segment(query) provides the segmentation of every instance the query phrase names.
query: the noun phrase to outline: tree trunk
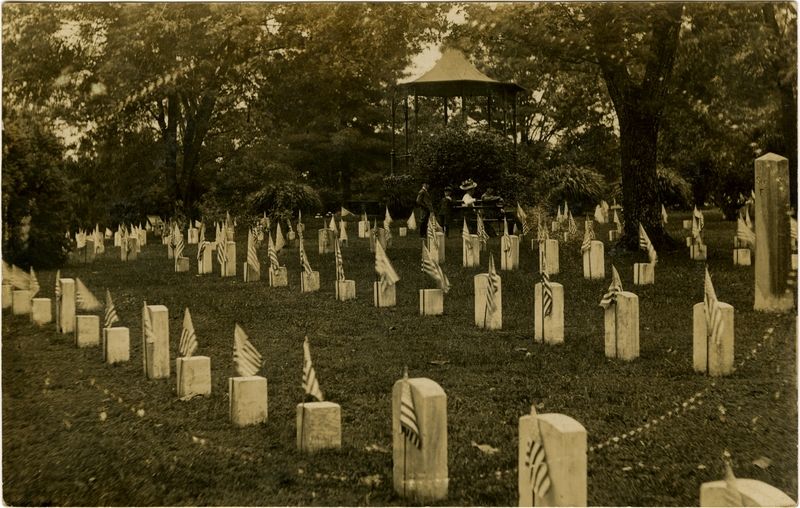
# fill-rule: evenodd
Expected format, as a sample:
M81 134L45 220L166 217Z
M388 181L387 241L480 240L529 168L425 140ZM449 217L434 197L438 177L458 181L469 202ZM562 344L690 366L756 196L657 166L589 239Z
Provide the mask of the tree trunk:
M165 152L164 156L165 158L164 162L170 198L174 201L179 200L180 193L178 184L177 167L177 155L178 151L177 140L177 130L179 111L178 100L176 94L170 94L167 98L167 116L164 129L162 131L162 135Z
M640 221L655 246L665 245L666 234L661 223L660 198L658 191L657 158L658 118L652 114L648 114L643 107L623 108L623 113L618 115L620 126L620 146L624 217L625 222L622 243L629 248L638 248L638 228Z

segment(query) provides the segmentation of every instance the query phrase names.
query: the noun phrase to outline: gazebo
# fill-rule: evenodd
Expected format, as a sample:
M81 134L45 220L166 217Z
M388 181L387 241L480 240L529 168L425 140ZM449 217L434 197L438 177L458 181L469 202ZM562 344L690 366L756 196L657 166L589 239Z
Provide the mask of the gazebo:
M414 133L417 133L418 96L442 97L444 109L444 124L448 124L448 97L461 97L461 112L465 111L465 97L486 97L486 108L488 124L491 128L493 98L498 98L505 107L510 102L512 106L512 135L515 151L517 142L516 105L517 94L526 90L513 82L501 82L493 79L480 72L459 50L447 49L433 67L415 80L396 83L392 100L392 141L391 166L393 171L397 157L395 147L396 113L396 101L398 94L402 94L403 98L405 143L405 153L401 156L407 161L410 156L409 149L409 96L414 96ZM503 134L507 134L507 124L504 118L502 125Z

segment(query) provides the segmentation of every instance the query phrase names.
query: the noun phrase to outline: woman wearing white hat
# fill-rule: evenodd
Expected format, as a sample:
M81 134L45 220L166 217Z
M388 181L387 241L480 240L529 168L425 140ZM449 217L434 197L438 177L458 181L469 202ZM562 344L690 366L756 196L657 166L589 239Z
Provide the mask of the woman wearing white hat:
M477 184L471 179L463 181L459 188L465 192L462 201L464 207L473 207L476 200L472 195L472 193L477 186Z

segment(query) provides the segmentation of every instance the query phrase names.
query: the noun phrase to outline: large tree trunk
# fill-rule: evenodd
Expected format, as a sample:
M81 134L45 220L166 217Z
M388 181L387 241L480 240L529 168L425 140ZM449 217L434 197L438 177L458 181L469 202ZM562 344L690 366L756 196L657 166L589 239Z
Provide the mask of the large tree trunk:
M664 101L678 46L682 9L682 4L676 3L657 7L658 11L652 22L651 56L646 61L645 70L640 82L635 81L627 66L620 60L601 52L598 56L601 71L616 112L620 127L620 147L624 217L625 226L620 243L630 249L638 249L638 225L642 224L655 247L673 246L674 242L665 231L660 220L661 199L659 195L657 173L657 146L660 117L664 108ZM597 47L623 45L622 33L618 28L617 7L610 4L604 4L599 8L593 34Z
M623 242L628 248L638 248L638 227L640 221L654 245L664 245L666 234L660 221L660 197L658 193L657 163L658 117L647 112L645 108L634 105L634 107L624 108L618 116L620 125L620 149L624 215L625 221L624 225Z

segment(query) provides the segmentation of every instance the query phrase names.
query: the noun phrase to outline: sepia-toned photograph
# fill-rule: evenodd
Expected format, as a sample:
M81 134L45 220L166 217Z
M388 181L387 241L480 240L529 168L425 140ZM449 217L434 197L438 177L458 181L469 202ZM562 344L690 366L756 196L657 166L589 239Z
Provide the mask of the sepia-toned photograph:
M9 506L798 506L797 268L797 2L207 2L10 2L2 3L2 502Z

